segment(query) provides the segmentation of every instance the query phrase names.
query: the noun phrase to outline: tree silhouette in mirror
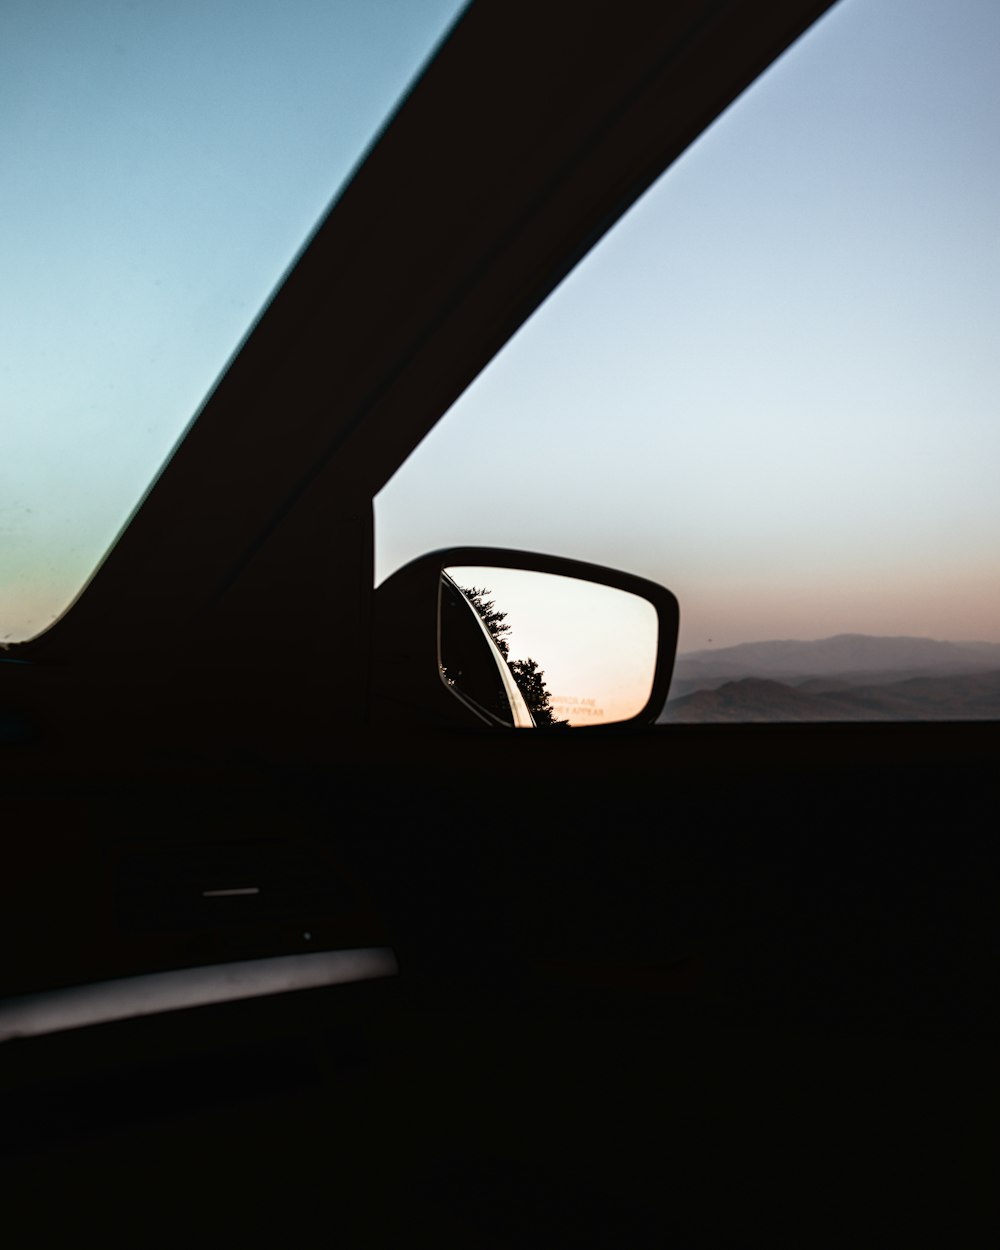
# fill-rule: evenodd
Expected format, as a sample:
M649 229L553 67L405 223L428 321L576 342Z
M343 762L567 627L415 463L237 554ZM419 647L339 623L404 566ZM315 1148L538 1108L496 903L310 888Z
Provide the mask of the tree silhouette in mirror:
M495 601L489 598L491 591L482 587L460 587L481 618L501 654L506 661L520 691L538 727L568 726L569 721L556 719L551 706L551 695L544 681L544 672L532 658L510 660L508 635L512 627L506 623L507 613L498 610Z
M504 623L508 614L497 610L494 601L486 599L491 593L487 588L472 588L459 587L473 605L486 626L498 649L509 664L509 643L505 636L511 632L511 625Z
M514 726L515 716L500 669L505 669L505 675L514 684L505 658L496 645L490 632L464 592L447 574L442 573L439 630L439 662L443 678L460 696L499 723Z

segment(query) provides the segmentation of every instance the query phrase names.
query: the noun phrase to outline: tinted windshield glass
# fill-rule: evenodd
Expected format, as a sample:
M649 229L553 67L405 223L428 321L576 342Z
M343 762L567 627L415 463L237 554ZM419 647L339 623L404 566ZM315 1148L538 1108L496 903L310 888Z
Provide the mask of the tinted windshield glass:
M463 5L462 0L179 0L155 5L116 0L8 0L0 20L0 171L4 227L0 237L0 339L4 344L0 416L0 642L31 637L63 611L104 554L285 270L386 115Z

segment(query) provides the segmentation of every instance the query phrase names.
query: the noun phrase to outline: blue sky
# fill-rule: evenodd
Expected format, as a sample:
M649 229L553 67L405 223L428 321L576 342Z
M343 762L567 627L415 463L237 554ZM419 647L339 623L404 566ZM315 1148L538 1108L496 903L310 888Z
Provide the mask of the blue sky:
M5 0L0 12L0 311L0 441L0 641L33 635L64 609L112 542L267 298L382 122L460 8L457 0L191 0Z
M1000 178L996 65L1000 63L1000 7L985 0L842 0L688 151L540 309L412 456L377 500L378 578L431 547L477 543L550 551L623 568L668 584L682 603L682 648L850 631L1000 640L999 498ZM0 437L0 639L31 636L64 610L120 529L256 314L375 130L459 7L454 0L264 3L7 0L0 18L0 192L5 229L0 240Z

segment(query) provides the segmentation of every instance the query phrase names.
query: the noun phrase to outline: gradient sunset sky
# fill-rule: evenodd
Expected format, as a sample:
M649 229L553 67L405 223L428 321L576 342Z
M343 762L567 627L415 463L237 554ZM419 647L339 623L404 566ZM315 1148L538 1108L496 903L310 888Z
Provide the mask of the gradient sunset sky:
M1000 23L1000 6L987 0L842 0L692 147L549 299L416 451L377 500L378 577L429 548L471 542L542 550L623 568L669 585L681 602L681 650L770 638L817 638L845 631L1000 641Z
M3 225L0 248L0 643L31 637L64 611L114 540L288 266L408 85L464 4L459 0L5 0L0 9L0 177ZM225 482L219 481L219 507L225 509Z
M681 600L681 650L766 638L813 638L846 631L1000 641L1000 143L1000 6L991 0L841 0L678 161L538 311L412 456L377 499L377 580L432 547L477 544L535 549L619 567L667 584ZM264 302L405 86L462 6L455 0L306 0L135 5L127 0L9 0L0 19L0 150L5 224L0 243L0 327L5 347L0 402L0 641L32 636L64 610L116 536Z

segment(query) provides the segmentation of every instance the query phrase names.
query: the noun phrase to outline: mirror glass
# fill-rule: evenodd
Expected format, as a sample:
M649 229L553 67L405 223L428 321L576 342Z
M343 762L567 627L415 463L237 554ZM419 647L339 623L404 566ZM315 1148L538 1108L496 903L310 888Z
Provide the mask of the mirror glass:
M439 665L446 684L490 722L519 728L608 724L632 718L642 710L650 697L658 648L658 617L655 607L644 598L617 588L552 573L495 567L450 566L442 571L439 625Z

